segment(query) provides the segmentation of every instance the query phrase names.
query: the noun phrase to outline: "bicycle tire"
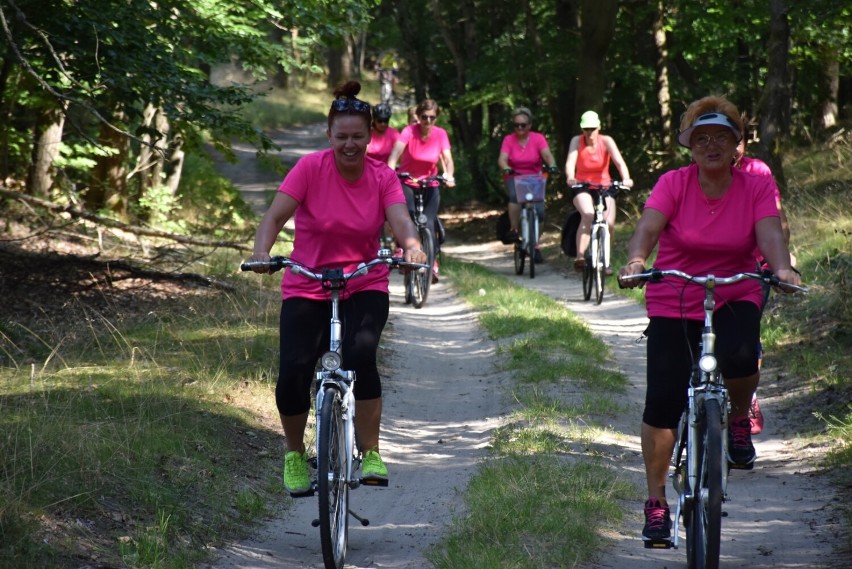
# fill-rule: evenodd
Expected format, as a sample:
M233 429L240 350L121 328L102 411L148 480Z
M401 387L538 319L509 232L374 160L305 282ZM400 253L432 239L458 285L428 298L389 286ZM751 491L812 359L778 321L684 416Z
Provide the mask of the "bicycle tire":
M709 398L704 401L703 436L698 487L694 493L696 498L693 512L691 537L695 542L692 549L695 569L719 569L722 507L723 450L722 445L721 412L718 400Z
M524 271L525 263L525 250L521 246L519 242L514 243L514 250L513 254L514 258L514 266L516 275L522 275Z
M583 300L587 301L591 298L592 286L592 269L591 256L589 250L591 248L591 244L584 257L585 261L582 272Z
M427 256L427 263L430 268L416 273L415 279L416 283L415 292L412 302L413 306L418 309L424 305L427 299L431 283L432 275L432 267L436 259L436 249L432 231L429 227L419 227L419 236L422 247Z
M534 207L529 207L526 212L528 219L527 227L529 235L527 241L527 255L529 263L529 274L531 279L535 277L535 247L537 243L537 214Z
M346 478L346 465L342 403L338 389L326 387L323 394L322 405L320 412L317 469L317 488L319 495L319 523L322 553L326 569L343 569L348 543L349 487Z
M605 243L606 235L603 227L597 228L597 237L593 241L595 244L595 250L591 252L595 259L594 274L595 296L597 305L601 305L603 298L606 278L605 273Z
M405 304L412 304L414 296L414 281L416 277L416 271L406 271L403 278L404 286Z

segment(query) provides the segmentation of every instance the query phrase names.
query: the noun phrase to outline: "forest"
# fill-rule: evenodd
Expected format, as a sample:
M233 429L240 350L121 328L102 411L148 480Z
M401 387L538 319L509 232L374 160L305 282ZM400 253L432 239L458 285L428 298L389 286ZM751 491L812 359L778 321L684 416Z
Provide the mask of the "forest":
M710 93L727 95L747 116L754 135L751 150L772 165L783 192L788 191L781 165L785 151L818 142L848 142L852 85L852 3L833 0L536 0L519 2L504 0L349 0L282 3L265 0L0 0L0 19L4 45L0 75L0 179L6 192L20 192L55 203L72 204L125 221L149 222L155 210L179 212L162 204L193 200L200 184L186 183L188 156L204 156L210 145L226 154L234 142L251 143L263 154L275 149L266 133L250 124L241 109L273 90L293 90L318 78L330 87L350 77L374 82L376 65L385 54L392 53L402 82L415 98L434 97L443 108L457 158L463 198L493 201L500 196L494 158L514 107L523 104L536 112L536 128L547 135L560 162L583 110L600 112L606 133L615 136L638 181L649 187L661 169L686 159L674 142L680 115L690 101ZM231 63L245 71L246 83L212 82L214 68ZM225 207L213 225L220 226L229 209Z

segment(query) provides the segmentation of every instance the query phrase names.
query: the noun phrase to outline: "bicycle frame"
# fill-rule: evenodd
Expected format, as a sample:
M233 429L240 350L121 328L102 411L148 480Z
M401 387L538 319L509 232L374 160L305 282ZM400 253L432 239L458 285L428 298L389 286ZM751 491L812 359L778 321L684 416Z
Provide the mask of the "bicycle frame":
M572 186L573 191L587 193L593 198L594 218L590 230L590 241L585 253L585 261L582 278L584 299L588 301L591 297L593 281L596 292L595 299L597 304L602 303L606 278L605 269L610 266L610 233L604 212L606 211L606 197L615 197L623 186L616 181L609 186L605 186L587 183L583 183Z
M442 183L446 180L441 176L430 176L417 180L407 173L399 173L398 177L402 180L410 180L417 183L417 187L411 187L414 197L414 203L415 209L413 219L421 242L421 246L427 255L428 271L415 273L410 271L405 277L405 299L407 304L411 303L416 308L420 308L425 304L431 284L431 268L437 257L438 244L435 236L434 227L429 227L429 220L424 211L425 207L425 191L433 186L434 182Z
M544 201L544 193L546 182L546 177L542 175L515 176L515 184L522 180L530 180L531 187L523 187L515 186L517 201L522 207L520 222L519 240L515 243L514 254L514 259L516 274L523 274L525 258L529 260L529 268L530 278L535 278L535 250L539 240L541 220L536 205Z

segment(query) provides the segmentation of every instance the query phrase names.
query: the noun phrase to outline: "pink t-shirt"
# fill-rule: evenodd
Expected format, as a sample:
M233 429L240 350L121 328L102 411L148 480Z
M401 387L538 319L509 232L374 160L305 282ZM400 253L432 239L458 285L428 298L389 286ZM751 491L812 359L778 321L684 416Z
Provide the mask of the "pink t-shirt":
M575 176L578 181L585 182L607 186L611 184L612 180L609 172L610 156L603 139L603 135L600 135L594 149L586 145L585 136L580 136Z
M743 156L740 161L738 168L743 171L755 175L767 176L772 178L775 198L778 205L780 206L781 200L780 190L775 182L774 177L769 166L766 163L759 159L747 156Z
M698 166L692 165L665 173L656 184L644 207L657 210L667 218L667 223L660 234L659 245L655 266L660 269L676 269L695 276L704 276L711 273L721 277L755 270L754 252L756 248L755 224L761 219L779 215L773 195L771 178L750 175L732 167L732 183L724 197L709 201L701 190L698 180ZM646 302L648 316L703 320L703 287L672 279L666 279L661 283L647 283ZM762 306L761 284L753 279L722 286L716 289L717 310L727 302L747 300Z
M519 142L517 134L513 133L505 136L502 142L500 150L501 153L506 153L508 158L508 165L519 175L541 174L543 161L541 155L542 151L549 148L546 138L540 132L529 132L526 145L522 147Z
M441 153L445 150L450 149L450 142L446 131L440 127L432 126L429 136L425 141L421 139L420 133L421 129L419 124L413 124L405 127L400 134L399 140L406 144L406 148L402 155L399 166L399 171L409 173L415 178L422 178L438 174L437 166ZM415 184L408 182L411 186Z
M383 133L380 133L374 129L371 132L371 140L367 148L367 155L372 157L380 161L387 163L394 145L399 136L399 131L391 127L387 127Z
M388 207L397 203L406 203L396 175L385 163L366 157L363 175L355 182L346 181L337 171L332 148L303 156L287 175L278 190L296 199L300 203L294 215L295 237L291 259L314 269L343 267L346 272L352 271L358 264L376 258L379 240ZM319 283L300 275L294 274L288 269L282 278L282 298L300 297L319 300L329 298ZM369 290L388 292L388 267L376 266L366 274L352 279L347 286L347 293Z

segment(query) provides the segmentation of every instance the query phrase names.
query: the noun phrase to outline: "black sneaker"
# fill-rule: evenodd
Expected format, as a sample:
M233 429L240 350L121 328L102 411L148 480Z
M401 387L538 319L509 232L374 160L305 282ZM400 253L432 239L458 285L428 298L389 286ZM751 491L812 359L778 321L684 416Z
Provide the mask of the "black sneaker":
M663 506L662 502L656 497L650 497L644 505L645 524L642 533L642 537L643 541L651 541L658 542L669 541L671 537L672 522L668 506Z
M534 262L538 264L540 264L544 263L544 260L540 250L539 249L535 249L534 254Z
M729 421L728 436L728 460L733 468L743 468L748 469L752 468L756 458L756 453L751 438L751 421L747 415L739 417L733 418Z

